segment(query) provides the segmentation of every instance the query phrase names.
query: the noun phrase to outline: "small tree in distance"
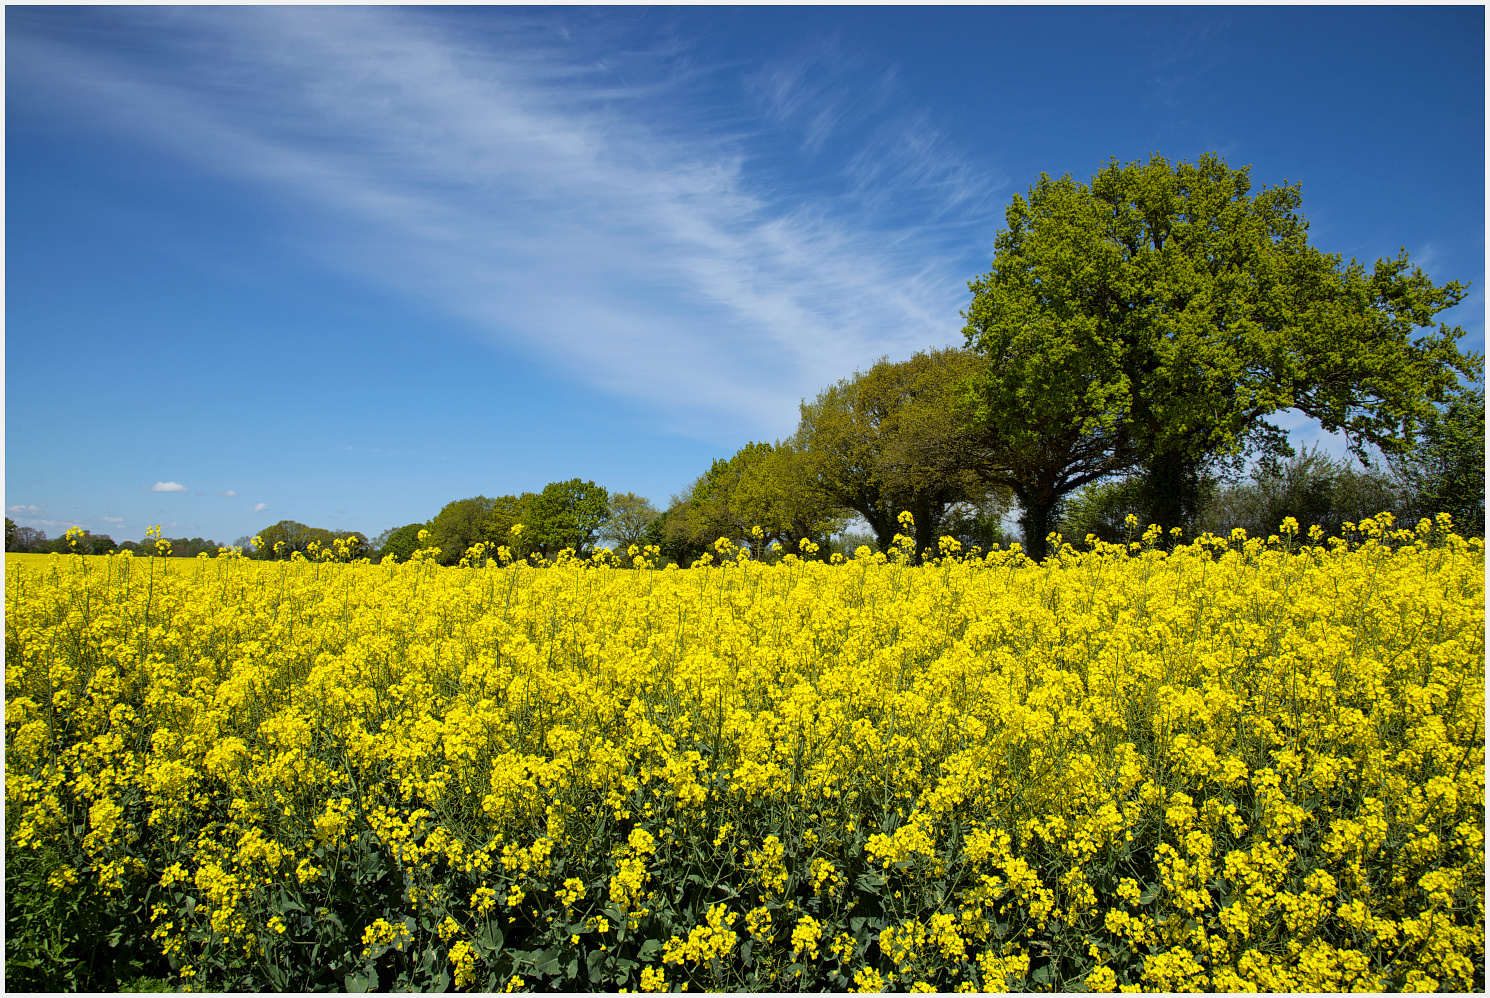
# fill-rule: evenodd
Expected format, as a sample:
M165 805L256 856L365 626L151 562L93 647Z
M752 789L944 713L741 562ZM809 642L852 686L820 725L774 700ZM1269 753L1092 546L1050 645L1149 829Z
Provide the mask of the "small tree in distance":
M486 496L477 496L447 503L430 523L431 543L440 549L439 562L449 566L458 563L467 550L475 544L486 540L486 522L496 502Z
M624 556L630 547L645 544L648 527L662 514L649 500L632 492L611 494L609 501L609 515L600 535L601 539L609 542L617 554Z
M567 548L573 550L578 557L588 557L593 544L610 515L609 492L593 482L575 478L567 481L550 483L538 494L523 504L523 540L546 559Z

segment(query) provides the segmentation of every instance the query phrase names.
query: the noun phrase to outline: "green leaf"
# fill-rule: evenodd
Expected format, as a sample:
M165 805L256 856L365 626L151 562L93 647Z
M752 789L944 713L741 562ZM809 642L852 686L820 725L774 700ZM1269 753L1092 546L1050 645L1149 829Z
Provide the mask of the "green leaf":
M601 979L603 966L607 962L609 954L594 948L586 956L586 963L587 975L592 982L597 982Z
M534 968L536 973L545 976L553 976L558 974L560 965L559 960L562 951L557 947L553 947L538 954L534 960Z
M478 932L474 934L473 938L484 955L490 957L501 952L504 942L504 935L501 929L492 921L486 925Z
M347 974L345 978L346 990L350 993L365 993L375 990L378 983L378 977L374 968L370 964L360 971Z

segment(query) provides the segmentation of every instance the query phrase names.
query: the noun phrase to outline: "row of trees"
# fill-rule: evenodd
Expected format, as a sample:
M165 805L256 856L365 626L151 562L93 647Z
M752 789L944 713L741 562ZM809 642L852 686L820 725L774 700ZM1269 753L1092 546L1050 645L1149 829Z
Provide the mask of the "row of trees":
M439 549L434 558L444 564L455 564L473 545L484 544L495 554L497 547L507 547L513 557L553 557L566 548L586 558L602 540L622 550L642 540L648 525L659 514L647 500L630 493L613 495L593 482L577 478L548 484L541 492L491 497L480 495L447 503L432 520L390 529L371 542L378 557L390 556L404 561L418 549Z
M1436 285L1402 253L1369 269L1309 245L1298 184L1252 191L1248 169L1231 169L1215 155L1173 165L1157 154L1147 164L1111 162L1088 184L1045 176L1009 207L990 271L971 282L962 350L931 350L900 363L881 362L804 402L797 432L785 442L749 445L702 476L667 512L668 534L694 540L758 523L782 543L831 532L852 514L864 520L883 549L897 530L896 513L912 511L919 550L944 533L970 540L997 538L1005 514L1014 509L1031 556L1043 557L1050 531L1105 534L1131 512L1142 521L1194 531L1239 526L1270 532L1286 514L1328 528L1389 508L1410 517L1450 511L1465 532L1484 533L1484 359L1457 349L1464 330L1433 322L1436 315L1463 300L1459 282ZM1315 452L1297 456L1273 416L1293 408L1343 436L1360 469Z
M5 551L17 553L67 553L75 550L84 554L105 554L113 552L118 546L109 535L95 535L85 530L83 536L48 538L45 530L18 525L7 516L5 520Z
M870 369L827 388L812 402L803 404L797 432L784 441L748 444L729 459L721 459L672 502L659 527L664 546L685 555L724 535L761 549L776 544L796 552L808 540L824 555L837 551L848 554L858 536L844 541L844 528L856 520L867 524L873 543L884 551L901 529L899 513L911 512L918 549L934 546L939 536L952 535L965 545L987 546L1005 539L1003 523L1013 504L1011 491L978 477L967 463L968 441L959 417L961 384L977 370L976 359L964 351L939 349L897 364L882 360ZM763 534L755 539L750 528L759 525Z
M1344 522L1357 523L1382 511L1392 511L1399 521L1408 525L1448 512L1461 532L1483 534L1485 518L1483 485L1475 492L1475 481L1483 483L1483 437L1477 445L1457 450L1460 458L1469 458L1476 450L1482 456L1478 465L1467 461L1447 474L1432 452L1442 448L1443 440L1410 457L1366 467L1312 448L1284 459L1263 458L1246 477L1229 480L1207 475L1200 481L1198 508L1189 529L1222 534L1239 527L1253 537L1276 533L1283 518L1291 516L1305 526L1318 524L1333 535ZM1091 534L1110 542L1127 537L1126 517L1144 512L1143 479L1131 477L1092 484L1074 493L1062 505L1056 529L1073 544Z
M420 549L441 564L454 565L472 548L480 543L493 556L504 547L512 558L553 558L566 548L582 558L591 556L600 545L622 555L634 547L654 546L676 560L701 553L703 543L684 548L669 540L669 514L661 512L649 499L630 492L612 493L591 481L575 479L547 484L542 491L492 497L481 495L449 502L430 520L388 529L369 542L369 556L378 561L387 556L403 562Z
M289 519L277 522L253 537L241 537L233 543L249 557L260 560L288 560L296 553L307 556L323 551L340 551L342 559L349 560L367 556L373 552L365 534L358 531L333 530L309 526Z
M155 554L160 550L155 539L117 543L108 534L96 535L86 530L75 531L70 537L66 535L49 539L43 529L18 525L7 516L5 523L5 551L16 553L75 553L89 555L109 554L119 550L137 551L143 554ZM196 538L165 538L171 557L196 557L199 552L215 557L219 550L219 544L212 539Z

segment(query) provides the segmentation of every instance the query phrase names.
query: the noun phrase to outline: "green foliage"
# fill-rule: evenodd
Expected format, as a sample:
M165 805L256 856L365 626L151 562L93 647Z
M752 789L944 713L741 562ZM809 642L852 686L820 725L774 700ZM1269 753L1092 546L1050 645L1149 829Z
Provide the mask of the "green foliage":
M606 490L592 482L576 478L567 481L550 483L540 493L525 500L522 505L523 519L522 540L534 551L547 558L566 548L573 550L578 557L588 557L593 544L610 515L609 495Z
M61 893L47 883L55 870L87 865L80 852L67 850L77 842L57 840L41 851L15 850L7 840L5 871L5 988L7 992L45 991L102 992L132 989L120 985L145 979L159 985L135 990L173 990L165 981L171 969L148 933L140 929L148 923L147 895L112 896L87 883Z
M946 349L918 353L905 362L879 361L868 370L838 382L801 407L801 419L793 444L801 452L804 471L797 487L830 509L858 514L871 526L881 550L888 550L900 528L897 517L908 510L914 517L917 552L933 548L957 509L970 505L990 509L1007 505L1009 490L983 477L961 385L982 368L977 356L965 351Z
M831 539L830 543L824 547L829 557L833 554L839 554L846 560L853 559L859 547L869 547L873 550L877 548L878 540L872 532L859 530L845 530Z
M472 545L487 540L487 522L495 506L495 500L480 495L470 498L453 501L445 505L430 523L430 544L440 549L439 563L447 565L455 565Z
M323 542L330 539L330 531L310 527L300 522L286 519L282 520L259 532L257 536L259 540L255 547L255 556L262 560L288 560L293 553L305 553L312 542Z
M690 501L685 497L673 496L668 509L650 523L644 535L644 543L657 546L660 550L663 564L671 563L684 567L691 565L709 549L709 543L696 538L690 524Z
M514 535L511 530L515 525L531 523L536 517L536 512L530 512L537 497L536 493L526 492L519 495L503 495L492 500L492 506L483 525L482 540L490 546L507 546L517 558L532 551L532 534Z
M259 532L251 556L259 560L289 560L296 553L309 557L335 549L336 542L342 541L347 559L362 557L369 552L366 536L359 531L335 531L323 528L316 528L291 520L283 520ZM197 549L216 554L216 543L198 538L188 541L171 539L171 555L195 556ZM142 542L141 550L150 545Z
M200 554L205 554L209 557L217 557L219 544L213 540L200 537L193 538L165 538L170 547L171 557L182 557L193 558ZM150 546L141 541L141 547Z
M21 553L41 553L47 543L47 539L45 531L38 528L23 526L17 526L8 521L7 532L6 551Z
M1218 491L1203 510L1196 528L1221 533L1240 527L1253 537L1274 535L1285 516L1293 516L1305 531L1316 524L1329 535L1339 536L1344 522L1359 522L1383 510L1403 510L1410 504L1407 490L1383 470L1356 468L1349 460L1335 459L1315 447L1285 460L1270 457L1260 461L1249 480ZM1404 525L1412 526L1412 521L1403 516Z
M737 494L744 479L773 449L773 444L750 442L728 459L716 459L707 471L696 480L688 491L687 519L691 536L701 544L708 545L721 536L735 541L742 541L750 536L752 513L758 516L761 511L747 509L744 497Z
M1441 504L1441 497L1422 487L1439 480L1427 475L1414 477L1403 463L1394 461L1391 467L1362 467L1355 460L1336 458L1315 447L1286 458L1264 455L1246 479L1229 484L1209 475L1199 488L1200 506L1190 526L1193 532L1210 531L1222 536L1239 527L1253 537L1269 537L1286 517L1294 517L1303 532L1316 525L1328 536L1348 536L1343 523L1358 523L1384 510L1399 510L1398 521L1410 527L1423 517L1432 519L1440 512L1449 512L1459 525L1462 511ZM1145 479L1135 476L1091 484L1071 494L1061 506L1058 529L1069 542L1078 543L1090 534L1107 543L1130 540L1135 532L1125 520L1131 514L1145 527ZM1421 466L1436 467L1433 449L1424 448ZM1466 515L1472 528L1474 507ZM1461 437L1467 451L1473 447Z
M950 536L959 542L965 550L975 548L987 552L996 546L1005 547L1014 539L1004 524L1004 518L1010 510L1009 502L996 500L980 503L961 503L951 507L940 529L939 536Z
M6 522L6 551L18 553L76 553L86 555L111 553L121 547L108 535L94 535L88 530L75 530L64 536L48 539L45 530L17 525L7 517ZM125 542L124 547L132 546L131 542Z
M645 546L649 527L661 516L661 512L646 498L630 492L611 494L609 515L601 533L602 538L610 543L617 554L624 556L631 546Z
M1454 395L1425 430L1421 444L1408 453L1390 459L1390 464L1411 495L1412 515L1418 518L1444 512L1451 514L1458 530L1466 536L1485 536L1485 404L1483 383L1467 385Z
M1309 246L1298 184L1252 191L1248 169L1231 169L1214 154L1172 165L1157 153L1147 164L1110 162L1088 185L1044 176L1007 210L1008 229L998 234L992 270L968 285L974 294L963 333L989 366L973 383L990 480L1010 486L1022 502L1030 553L1040 557L1051 514L1063 496L1093 481L1136 470L1144 477L1145 520L1170 525L1187 523L1198 510L1203 465L1215 457L1253 450L1286 453L1286 435L1267 418L1282 409L1297 408L1347 437L1358 456L1371 444L1390 454L1403 453L1435 418L1462 376L1476 376L1483 363L1455 346L1464 331L1444 325L1424 333L1436 314L1460 302L1465 290L1457 281L1437 286L1403 254L1366 268Z
M705 548L722 536L752 549L759 558L775 544L795 552L803 540L817 542L838 531L843 521L810 479L811 457L793 442L751 443L728 459L719 459L690 487L686 517L690 539Z
M1145 512L1142 479L1135 477L1089 483L1065 497L1055 511L1055 528L1071 543L1080 545L1088 535L1095 535L1099 540L1110 543L1125 542L1133 532L1125 520L1130 515L1142 519Z
M420 548L419 532L430 528L428 523L412 523L396 528L391 528L373 542L372 548L378 552L380 559L391 559L401 562L407 561L412 554Z
M70 536L60 537L34 545L32 550L39 552L75 553L86 555L99 555L111 553L121 547L108 535L94 535L89 531L75 529ZM209 556L215 556L217 552L216 542L196 538L191 541L180 539L172 541L173 545L179 543L190 551L185 556L194 557L199 550L209 550ZM191 547L194 543L199 547ZM173 546L173 554L177 553Z
M286 560L295 552L304 553L310 541L319 539L319 533L301 522L286 519L278 522L262 530L256 535L258 540L255 546L254 557L260 560Z

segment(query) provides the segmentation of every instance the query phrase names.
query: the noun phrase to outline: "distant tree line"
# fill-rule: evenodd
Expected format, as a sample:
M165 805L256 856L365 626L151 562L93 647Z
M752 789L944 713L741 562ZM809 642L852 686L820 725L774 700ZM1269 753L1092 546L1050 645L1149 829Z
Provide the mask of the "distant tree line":
M19 553L68 553L74 551L83 554L106 554L115 551L118 545L107 535L96 535L86 531L74 547L66 536L50 539L44 530L17 524L7 516L5 520L5 551Z
M247 557L259 560L290 560L297 554L308 557L319 556L324 552L343 560L353 560L368 556L371 552L365 534L358 531L333 530L308 526L297 521L285 519L273 524L252 537L241 537L233 543Z
M117 543L108 535L96 535L86 530L49 539L45 531L37 528L17 525L8 516L5 521L5 551L17 553L74 553L92 555L109 554L119 550L128 550L143 556L156 556L162 550L154 539ZM165 538L169 556L195 558L200 552L214 558L219 554L220 546L216 541L196 537L192 538Z
M577 478L548 484L542 491L492 497L481 495L449 502L429 521L391 528L369 542L375 556L405 560L420 549L440 564L456 564L472 548L481 543L495 558L504 547L511 558L553 558L566 548L578 557L590 557L598 544L607 543L620 551L642 542L647 526L658 514L648 501L629 492L613 495L597 484Z

